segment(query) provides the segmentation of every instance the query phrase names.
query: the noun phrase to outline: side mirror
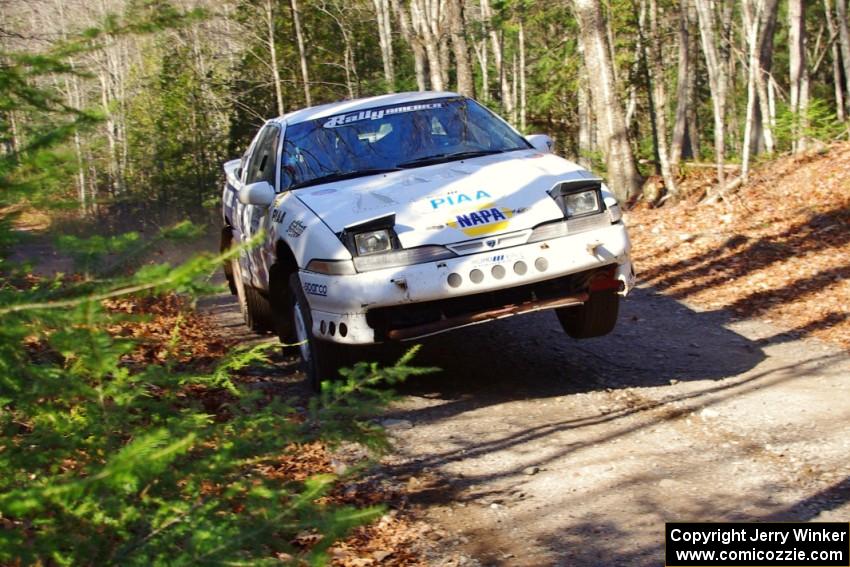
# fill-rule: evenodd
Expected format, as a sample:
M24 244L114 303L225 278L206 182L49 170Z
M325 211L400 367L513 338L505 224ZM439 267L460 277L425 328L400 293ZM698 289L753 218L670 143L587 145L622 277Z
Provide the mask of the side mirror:
M259 206L263 207L267 207L271 205L275 198L275 192L272 186L266 181L260 181L244 186L238 193L239 200L242 204Z
M526 140L537 150L544 153L551 153L554 146L554 142L548 135L542 134L535 134L526 136Z

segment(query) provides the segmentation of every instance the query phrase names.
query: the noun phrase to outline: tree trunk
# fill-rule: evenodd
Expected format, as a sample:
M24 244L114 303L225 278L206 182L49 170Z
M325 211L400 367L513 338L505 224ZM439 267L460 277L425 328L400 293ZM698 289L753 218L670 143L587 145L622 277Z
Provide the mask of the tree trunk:
M426 68L426 52L420 39L414 31L413 26L406 10L399 0L392 0L393 4L393 9L395 10L404 39L412 49L414 57L414 67L418 90L423 91L427 90Z
M410 4L411 14L411 28L422 46L427 57L430 84L432 90L440 91L444 89L442 62L440 50L440 38L439 21L440 17L439 6L434 6L437 0L411 0Z
M463 11L461 0L448 0L447 6L452 45L456 66L457 92L462 95L474 97L474 88L472 66L469 55L469 48L466 41Z
M759 39L758 35L761 18L762 2L758 0L743 0L743 30L746 35L746 41L748 49L747 82L747 98L744 139L742 151L742 163L741 174L742 182L746 182L749 174L750 158L752 152L756 114L757 99L756 82L759 71L758 54Z
M624 201L639 193L641 181L629 141L621 104L617 93L613 73L613 65L609 56L605 28L599 0L573 0L580 31L580 40L583 46L585 66L589 77L593 77L594 85L593 102L600 125L601 143L606 159L609 180L612 190L619 200Z
M373 0L376 16L376 20L378 25L379 41L381 51L385 83L388 92L395 92L395 81L394 64L392 46L392 30L389 0Z
M678 191L669 158L669 153L667 141L667 99L664 70L662 37L663 31L659 25L658 0L650 0L649 10L650 18L650 33L651 73L653 97L655 102L658 144L658 152L662 176L668 194L676 195Z
M756 86L758 93L759 111L761 119L761 131L764 141L765 150L769 153L773 153L775 149L774 131L775 125L774 115L771 111L768 85L772 69L774 36L778 12L778 0L763 0L762 18L759 24L758 71L756 75Z
M689 75L695 71L691 62L692 54L690 48L690 19L689 12L690 8L688 0L682 0L680 8L678 34L678 58L677 75L678 79L676 93L676 110L670 150L670 160L671 166L677 165L682 157L687 129L687 122L690 100L688 88L690 80Z
M727 68L720 56L718 48L718 36L715 31L714 16L710 0L695 0L699 21L700 34L706 65L708 70L714 117L714 139L715 159L718 185L722 191L725 184L725 172L724 168L725 154L725 138L724 134L725 122L727 79Z
M292 13L294 30L296 38L299 53L300 65L305 97L306 106L312 106L309 72L308 67L306 49L302 31L301 20L297 0L290 0L290 5Z
M267 24L267 43L269 50L272 75L276 98L277 108L277 112L280 117L285 113L285 108L283 100L281 77L279 71L277 59L275 33L273 6L272 0L266 0L265 4L265 8Z
M591 95L588 85L588 81L585 69L579 70L579 83L577 95L578 117L578 157L577 162L585 168L590 169L592 165L590 157L593 151L593 143L592 134L594 127L591 106Z
M789 47L790 101L791 110L794 116L794 123L792 148L795 153L803 152L806 147L806 134L808 127L808 71L806 59L805 8L805 0L788 0Z
M524 22L520 18L518 35L519 59L519 79L520 83L519 92L520 102L519 100L520 110L520 128L523 133L526 133L527 123L527 94L526 71L526 54Z
M506 70L503 60L503 56L501 34L493 27L492 18L492 14L488 0L481 0L481 8L486 28L487 27L493 53L495 70L498 77L500 88L502 106L505 114L512 115L514 111L511 101L511 95L512 91L510 83L506 75Z
M651 65L649 60L646 35L646 0L640 0L638 4L633 2L633 7L637 12L635 15L638 25L637 47L642 65L639 66L643 73L643 82L646 84L648 109L652 140L654 173L657 175L661 173L659 149L657 112L655 102L655 94L652 87L653 82L651 78ZM634 87L634 80L631 85Z
M836 111L838 120L845 121L844 95L841 74L840 41L837 42L833 41L830 49L832 61L834 95L836 104ZM823 0L825 16L826 14L827 27L830 37L835 37L840 35L833 17L830 0Z
M475 44L475 51L478 61L482 78L482 87L480 95L482 102L487 102L489 99L489 69L487 41L486 38L479 43Z
M850 32L848 28L847 0L836 0L836 7L837 23L839 34L839 42L845 82L844 87L846 109L850 112Z

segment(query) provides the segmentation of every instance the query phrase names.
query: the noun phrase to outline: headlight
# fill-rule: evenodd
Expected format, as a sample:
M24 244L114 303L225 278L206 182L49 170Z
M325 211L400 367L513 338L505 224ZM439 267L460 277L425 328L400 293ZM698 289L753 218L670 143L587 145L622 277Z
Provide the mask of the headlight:
M383 229L354 234L354 238L357 254L359 256L365 256L378 253L385 252L391 249L392 245L389 230Z
M566 216L570 218L596 212L600 210L597 190L589 190L576 193L563 195Z

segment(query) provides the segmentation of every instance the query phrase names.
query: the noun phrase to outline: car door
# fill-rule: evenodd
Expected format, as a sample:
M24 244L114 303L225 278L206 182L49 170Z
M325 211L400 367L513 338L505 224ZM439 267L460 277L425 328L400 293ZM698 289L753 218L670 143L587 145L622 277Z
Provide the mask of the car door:
M266 181L277 191L278 151L281 131L277 124L267 124L261 132L246 164L243 176L243 187L261 181ZM245 204L240 211L240 221L242 242L249 240L262 231L267 231L269 227L269 207ZM263 289L267 288L268 274L268 268L265 264L262 252L262 245L257 245L241 257L241 267L246 278L252 286Z

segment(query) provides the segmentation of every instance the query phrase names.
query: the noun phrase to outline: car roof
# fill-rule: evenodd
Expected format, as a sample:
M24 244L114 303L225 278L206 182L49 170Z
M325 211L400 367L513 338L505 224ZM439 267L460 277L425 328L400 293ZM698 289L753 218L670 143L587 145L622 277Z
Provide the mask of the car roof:
M441 98L459 97L457 93L449 92L420 91L414 92L396 93L343 101L310 107L294 111L280 117L274 120L291 125L311 120L368 109L378 106L387 106L406 103L411 103Z

